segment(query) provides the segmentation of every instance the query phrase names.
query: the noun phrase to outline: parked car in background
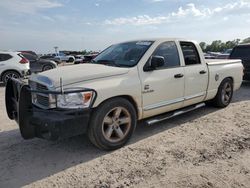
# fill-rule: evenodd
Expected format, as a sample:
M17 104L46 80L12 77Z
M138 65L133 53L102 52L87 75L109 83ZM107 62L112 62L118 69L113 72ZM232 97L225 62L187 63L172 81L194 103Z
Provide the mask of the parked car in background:
M36 56L38 55L33 51L25 50L26 51L22 50L17 51L23 53L28 53L33 55Z
M207 54L208 54L215 57L221 54L220 52L207 52Z
M74 64L79 64L84 63L85 58L84 55L76 55L74 56L75 58Z
M98 54L90 54L82 56L85 58L81 59L81 61L75 61L75 64L86 63L88 63L92 61Z
M231 59L241 59L242 61L242 63L244 67L244 74L243 79L246 80L250 80L250 43L248 44L242 44L235 47L233 49L229 57Z
M217 59L228 59L230 54L221 54L219 55L218 55L214 58Z
M29 74L30 64L28 60L24 57L22 55L20 52L6 52L0 51L0 81L4 82L6 84L9 78L20 78L25 76Z
M229 54L230 55L233 49L227 49L222 53L225 54Z
M39 72L46 71L57 67L57 63L51 60L42 59L37 56L38 55L33 55L29 53L22 53L22 54L25 58L29 60L30 64L30 71L34 73Z
M204 53L204 58L207 59L215 59L215 56L212 55L207 53Z
M74 62L75 61L75 57L71 55L64 55L66 54L59 52L61 53L55 54L55 58L59 59L60 61L69 62Z
M46 55L40 56L40 59L50 60L56 62L57 64L57 65L61 63L60 59L56 58L56 55L50 54L48 55Z
M230 55L230 54L232 51L232 49L227 49L221 53L215 56L217 57L214 58L219 59L228 59Z

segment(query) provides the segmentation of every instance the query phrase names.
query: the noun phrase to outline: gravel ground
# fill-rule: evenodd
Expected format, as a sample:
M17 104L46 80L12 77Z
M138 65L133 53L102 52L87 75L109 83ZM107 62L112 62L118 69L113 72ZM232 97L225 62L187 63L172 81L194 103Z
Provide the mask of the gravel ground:
M149 127L143 123L139 124L136 131L128 145L118 150L111 152L100 151L90 144L85 135L57 142L51 142L39 139L35 139L26 141L21 138L18 128L15 122L8 120L4 105L4 87L0 87L0 103L1 107L0 113L0 187L18 187L22 186L33 187L221 187L250 187L250 82L245 82L240 90L235 93L232 104L228 108L220 109L206 107L158 124Z

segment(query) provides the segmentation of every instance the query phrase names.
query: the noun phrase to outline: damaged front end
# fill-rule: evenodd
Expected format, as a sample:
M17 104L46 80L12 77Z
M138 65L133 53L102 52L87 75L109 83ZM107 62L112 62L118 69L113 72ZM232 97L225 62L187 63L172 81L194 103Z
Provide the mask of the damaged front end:
M5 98L6 104L6 109L8 116L11 120L14 120L18 123L21 135L25 139L31 139L37 137L46 139L51 140L55 140L74 136L82 134L86 132L88 127L92 106L97 95L95 91L91 89L81 88L63 91L62 88L60 91L42 90L37 90L33 88L26 82L22 80L18 79L9 79L6 88ZM43 108L40 106L35 104L34 96L53 96L54 99L61 98L68 95L83 92L93 92L93 97L90 102L89 106L85 108L58 108L54 102L53 104L53 108Z

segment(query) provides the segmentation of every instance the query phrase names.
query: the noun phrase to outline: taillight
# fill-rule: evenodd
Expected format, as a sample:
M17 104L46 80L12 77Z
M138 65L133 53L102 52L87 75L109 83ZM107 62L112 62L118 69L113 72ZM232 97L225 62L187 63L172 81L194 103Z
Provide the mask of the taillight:
M26 58L22 57L22 58L19 62L19 63L24 64L29 63L29 62Z

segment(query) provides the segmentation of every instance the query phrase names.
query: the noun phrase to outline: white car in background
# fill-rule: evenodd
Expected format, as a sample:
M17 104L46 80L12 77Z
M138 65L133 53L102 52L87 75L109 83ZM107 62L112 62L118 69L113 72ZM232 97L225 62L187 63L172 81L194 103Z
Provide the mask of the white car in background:
M28 60L22 56L20 52L7 52L0 51L0 81L7 83L8 79L11 78L18 78L23 77L29 74L30 64Z
M61 52L57 53L59 54L51 54L53 57L61 62L74 62L75 61L75 57L71 55L67 55Z

